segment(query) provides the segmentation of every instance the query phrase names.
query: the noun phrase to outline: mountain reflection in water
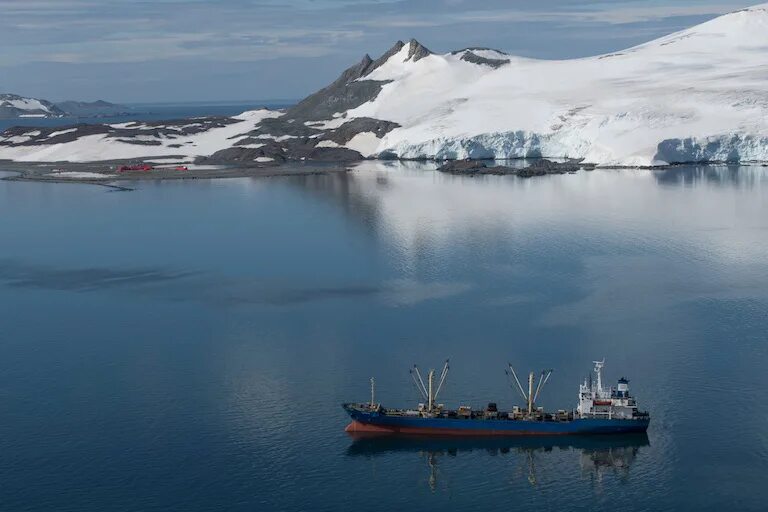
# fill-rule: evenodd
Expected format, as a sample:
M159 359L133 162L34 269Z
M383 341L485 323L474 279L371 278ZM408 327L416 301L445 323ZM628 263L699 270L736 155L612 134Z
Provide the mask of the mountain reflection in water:
M607 473L612 473L621 481L627 481L630 476L630 468L641 449L650 445L647 434L609 436L585 436L478 438L431 437L363 434L349 434L353 441L346 451L346 456L376 458L382 456L414 455L413 462L426 461L429 489L436 493L439 488L441 464L451 464L451 460L474 452L491 456L509 456L511 460L510 470L514 478L522 476L533 486L539 485L538 474L540 470L546 471L548 466L561 464L560 459L550 460L549 456L555 452L578 452L578 461L574 460L572 470L587 478L596 485L600 484Z
M657 182L661 185L679 185L692 186L703 183L726 186L742 186L751 188L765 182L768 177L768 167L760 165L745 166L737 165L727 165L693 165L675 166L665 169L652 171Z

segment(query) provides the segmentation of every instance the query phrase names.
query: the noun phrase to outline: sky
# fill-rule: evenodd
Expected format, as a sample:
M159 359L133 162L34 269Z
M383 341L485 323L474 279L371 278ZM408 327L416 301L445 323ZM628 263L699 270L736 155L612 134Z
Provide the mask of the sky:
M415 38L435 53L477 46L495 48L517 55L550 59L582 57L624 49L760 1L727 0L266 0L0 0L0 91L53 100L105 100L126 103L186 101L239 101L299 99L327 84L367 53L375 58L400 40Z

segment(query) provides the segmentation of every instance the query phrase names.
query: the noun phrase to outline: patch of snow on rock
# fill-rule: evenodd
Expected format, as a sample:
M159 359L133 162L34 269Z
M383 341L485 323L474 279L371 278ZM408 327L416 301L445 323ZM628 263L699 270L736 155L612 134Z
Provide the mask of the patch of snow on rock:
M381 141L374 132L362 132L357 134L345 144L345 147L358 152L365 157L367 157L377 153L378 148Z
M77 132L79 128L70 128L72 129L67 129L53 132L48 135L48 138L50 138L65 134ZM37 132L38 136L41 132Z

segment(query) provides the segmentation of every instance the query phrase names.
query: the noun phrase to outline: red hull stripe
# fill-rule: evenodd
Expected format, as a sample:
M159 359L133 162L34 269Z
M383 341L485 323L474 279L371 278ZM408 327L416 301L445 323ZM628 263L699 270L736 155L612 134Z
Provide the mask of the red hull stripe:
M525 431L503 430L477 429L455 429L408 427L388 427L366 424L356 421L352 421L344 430L349 433L378 433L426 435L465 436L471 437L478 436L494 436L499 437L522 436L528 436L532 435L539 436L546 435L550 436L567 435L573 435L573 432L547 432L527 430Z

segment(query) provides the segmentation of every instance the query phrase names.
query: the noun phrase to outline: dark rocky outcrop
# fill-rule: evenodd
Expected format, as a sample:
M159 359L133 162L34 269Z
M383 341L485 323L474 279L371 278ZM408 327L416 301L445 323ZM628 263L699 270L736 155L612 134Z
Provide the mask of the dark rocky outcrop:
M406 60L411 60L415 62L419 60L432 54L430 50L425 47L415 39L411 39L409 43L409 51Z
M322 130L308 126L303 123L296 120L288 120L283 117L277 118L272 118L264 119L255 130L249 132L250 137L267 136L274 136L309 137L322 133Z
M246 148L237 146L218 151L207 157L201 157L196 159L196 163L220 164L221 163L236 163L252 165L256 165L259 158L271 158L272 162L262 162L262 164L267 163L272 163L277 164L285 162L286 158L281 146L273 146L257 148Z
M247 140L241 141L242 145L229 148L219 151L208 157L197 158L196 163L235 163L253 165L271 165L288 161L311 161L348 162L362 160L362 154L346 148L324 147L315 147L320 139L300 138L277 141L266 139L251 139L249 144L260 143L264 145L259 147L244 147ZM258 158L271 158L271 161L259 162Z
M356 135L360 133L369 132L375 133L377 137L381 138L394 129L401 126L397 123L370 118L356 118L342 125L338 128L327 131L319 140L329 140L342 145L347 143Z
M480 65L484 65L489 66L496 69L502 66L510 63L510 59L492 59L479 56L471 51L467 51L462 55L461 60L475 64Z
M470 160L465 160L449 161L440 166L438 170L449 174L473 176L482 175L515 175L521 177L530 177L551 174L563 174L577 171L583 167L580 163L575 161L562 162L555 162L545 159L536 160L527 167L519 168L504 166L488 166L484 161Z

